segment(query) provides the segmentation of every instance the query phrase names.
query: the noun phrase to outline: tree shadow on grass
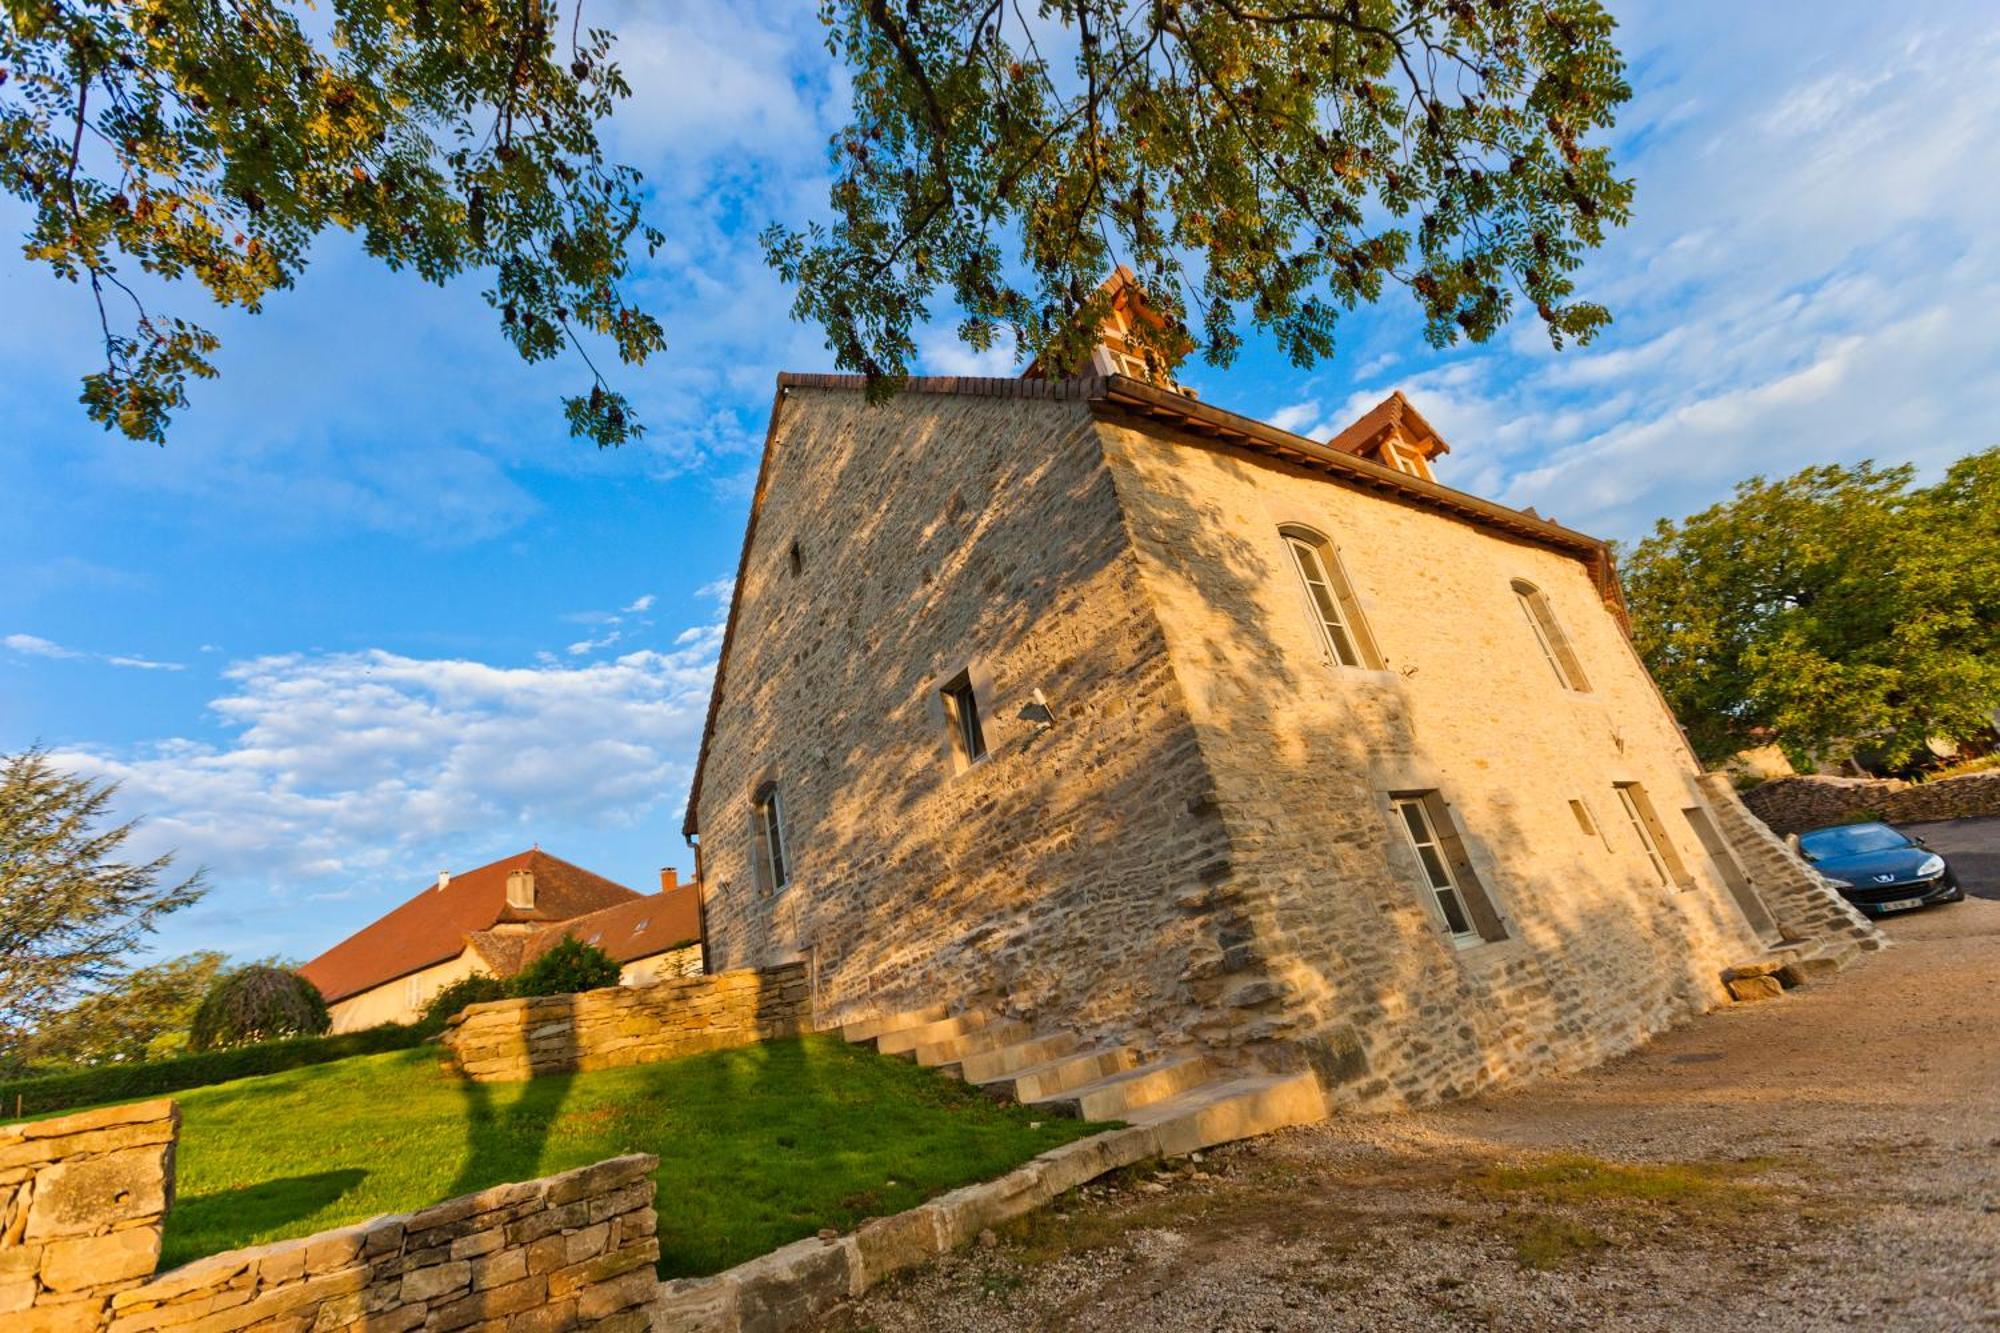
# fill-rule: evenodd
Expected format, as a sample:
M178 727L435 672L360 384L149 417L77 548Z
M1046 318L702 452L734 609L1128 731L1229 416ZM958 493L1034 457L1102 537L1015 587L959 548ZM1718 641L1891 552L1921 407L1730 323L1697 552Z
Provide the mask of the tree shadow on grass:
M550 1134L572 1089L574 1074L551 1073L513 1084L488 1084L465 1080L458 1085L465 1104L466 1151L460 1170L446 1197L455 1197L499 1184L530 1180L545 1174L543 1161ZM518 1094L502 1106L495 1094L499 1087Z
M162 1271L217 1248L203 1243L211 1237L263 1235L315 1216L357 1187L370 1173L360 1168L346 1168L276 1179L174 1200L158 1269Z

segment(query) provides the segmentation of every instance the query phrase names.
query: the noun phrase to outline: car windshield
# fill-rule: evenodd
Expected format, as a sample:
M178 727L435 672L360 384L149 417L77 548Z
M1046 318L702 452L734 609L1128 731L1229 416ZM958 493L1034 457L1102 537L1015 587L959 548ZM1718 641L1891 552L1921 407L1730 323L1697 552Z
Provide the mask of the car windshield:
M1887 850L1909 845L1907 837L1878 822L1817 830L1803 835L1800 840L1801 847L1809 859L1818 860Z

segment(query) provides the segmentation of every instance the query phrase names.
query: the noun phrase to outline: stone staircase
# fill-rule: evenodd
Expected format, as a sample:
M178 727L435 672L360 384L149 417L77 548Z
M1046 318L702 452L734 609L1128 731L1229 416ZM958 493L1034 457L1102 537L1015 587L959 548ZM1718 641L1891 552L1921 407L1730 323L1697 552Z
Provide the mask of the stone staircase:
M1324 1104L1315 1079L1309 1072L1290 1074L1244 1073L1218 1069L1199 1054L1147 1059L1131 1047L1120 1045L1085 1046L1073 1032L1039 1033L1025 1023L976 1009L953 1013L940 1005L846 1024L841 1029L842 1038L961 1079L998 1098L1046 1110L1049 1114L1167 1128L1168 1151L1178 1154L1324 1117Z
M1756 960L1726 968L1721 978L1733 1002L1747 1003L1780 997L1784 991L1828 977L1843 969L1866 949L1866 943L1844 938L1835 938L1810 945L1803 944L1776 949Z

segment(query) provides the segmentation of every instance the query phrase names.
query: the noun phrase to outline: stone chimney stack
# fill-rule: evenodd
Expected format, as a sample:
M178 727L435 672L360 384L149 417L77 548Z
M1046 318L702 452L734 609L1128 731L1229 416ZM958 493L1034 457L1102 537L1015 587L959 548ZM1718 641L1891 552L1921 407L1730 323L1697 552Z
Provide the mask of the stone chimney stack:
M506 884L507 903L511 907L524 910L532 910L535 906L535 882L533 870L524 868L509 871Z
M436 887L440 891L445 890L449 885L451 877L449 870L440 870L438 873Z
M661 868L660 873L660 891L664 893L671 891L678 887L678 875L676 870L672 868Z

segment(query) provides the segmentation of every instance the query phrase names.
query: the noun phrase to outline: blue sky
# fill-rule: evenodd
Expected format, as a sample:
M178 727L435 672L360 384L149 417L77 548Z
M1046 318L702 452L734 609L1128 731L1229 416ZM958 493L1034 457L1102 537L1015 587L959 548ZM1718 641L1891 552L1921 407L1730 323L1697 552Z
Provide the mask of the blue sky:
M207 868L214 891L165 930L159 946L309 957L449 868L463 870L535 843L644 890L660 865L690 866L678 826L775 373L830 365L817 334L796 325L754 239L766 220L800 221L824 206L823 146L843 107L812 5L689 0L603 11L636 94L610 131L615 153L646 172L667 244L636 288L667 326L670 348L651 368L620 377L653 429L644 444L604 454L567 438L555 398L577 384L577 366L523 367L500 339L472 281L441 291L381 272L338 236L262 316L222 315L222 380L199 386L164 450L98 433L74 401L95 344L87 296L0 252L0 751L43 742L69 766L122 781L125 812L147 816L139 845ZM2000 19L1989 4L1614 2L1636 91L1615 138L1638 187L1635 221L1589 263L1581 287L1618 321L1591 349L1554 354L1532 320L1481 348L1427 349L1414 307L1399 296L1344 323L1337 360L1305 373L1255 344L1236 367L1185 374L1209 401L1322 435L1400 386L1453 444L1443 480L1620 539L1720 498L1740 478L1834 460L1913 460L1927 472L2000 438ZM1010 374L1009 360L956 347L944 323L924 341L927 371Z

